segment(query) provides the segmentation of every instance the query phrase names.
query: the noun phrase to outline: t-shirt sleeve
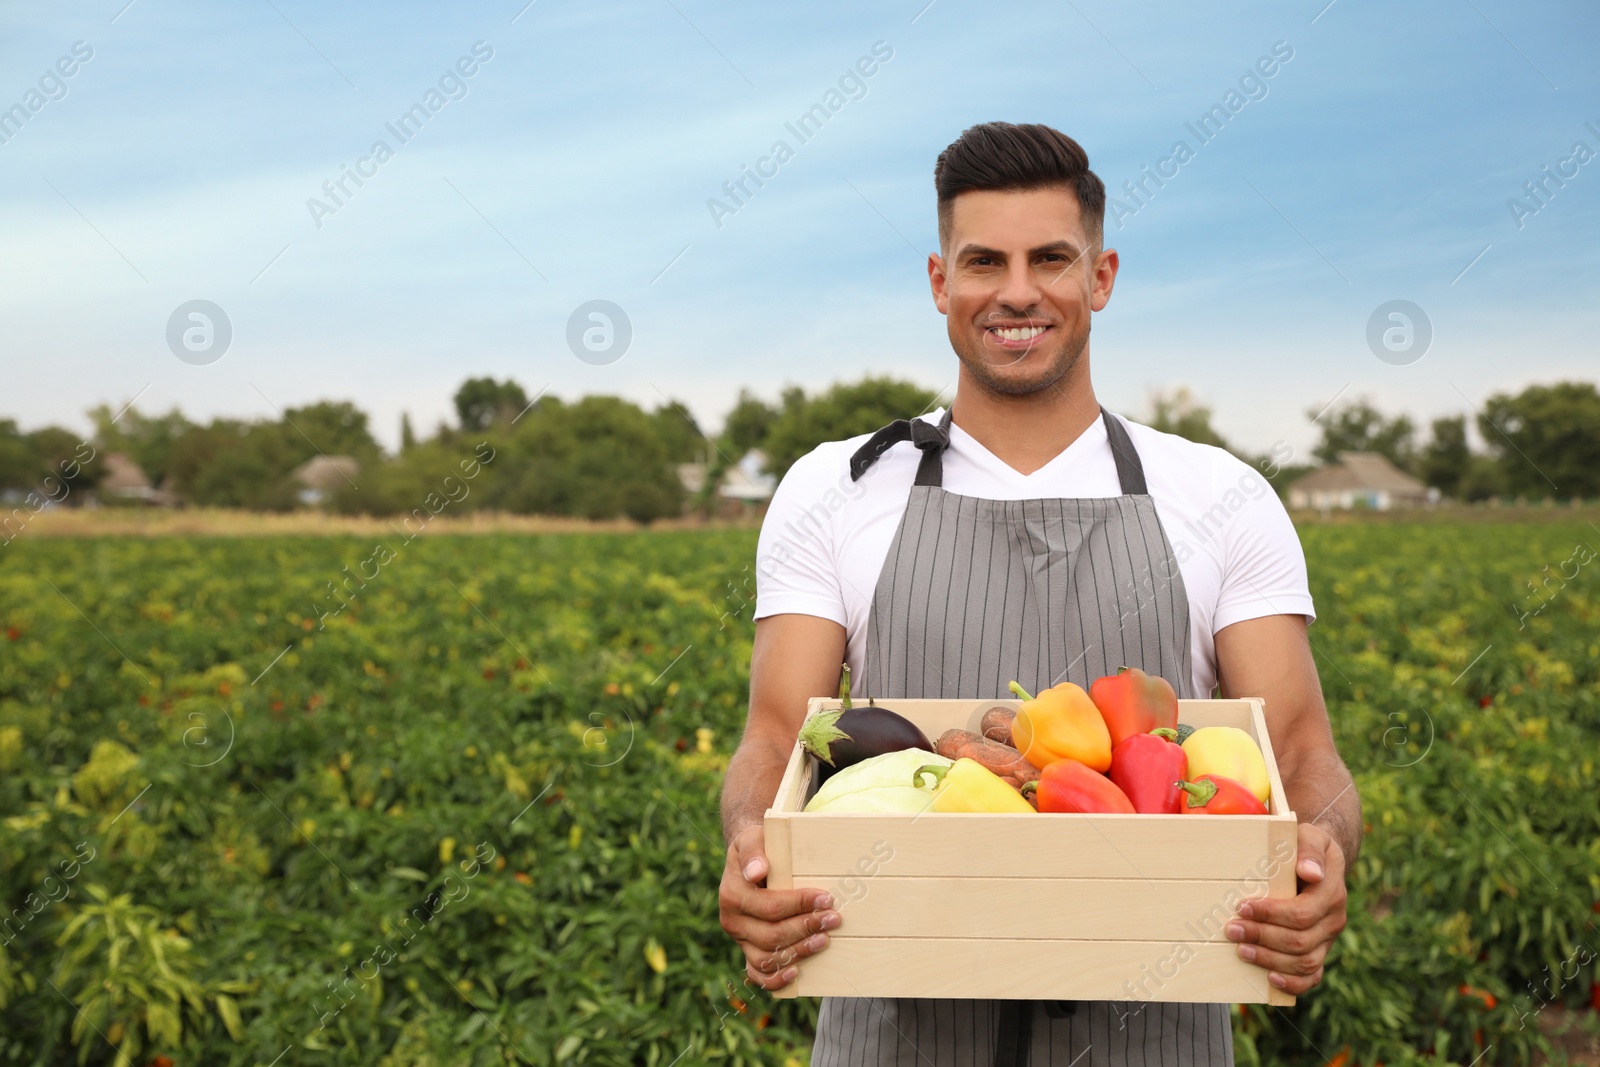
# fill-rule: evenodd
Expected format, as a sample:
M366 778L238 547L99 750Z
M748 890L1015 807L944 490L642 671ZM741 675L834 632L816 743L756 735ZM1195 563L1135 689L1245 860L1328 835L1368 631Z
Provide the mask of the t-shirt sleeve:
M1236 493L1244 499L1236 519L1227 525L1220 592L1212 624L1214 633L1236 622L1277 614L1300 614L1310 623L1315 617L1304 554L1296 531L1279 497L1261 474L1230 455L1218 471L1214 484L1220 494Z
M757 594L755 619L781 614L804 614L829 619L843 626L849 624L836 563L836 532L833 525L834 511L822 503L838 481L838 474L825 446L799 459L786 473L774 493L762 524L757 553Z

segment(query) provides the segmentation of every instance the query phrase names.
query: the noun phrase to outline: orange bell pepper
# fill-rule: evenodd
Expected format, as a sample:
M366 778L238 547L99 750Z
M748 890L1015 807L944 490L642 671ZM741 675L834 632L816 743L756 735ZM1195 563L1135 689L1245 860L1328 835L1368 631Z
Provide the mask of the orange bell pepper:
M1073 759L1096 771L1105 772L1110 768L1112 747L1109 731L1100 712L1082 688L1070 682L1061 683L1041 692L1036 698L1028 694L1015 680L1008 686L1023 702L1017 713L1012 729L1013 744L1029 763L1041 770L1057 760Z
M1140 669L1123 666L1115 675L1103 677L1093 682L1089 690L1090 697L1106 721L1114 748L1127 738L1150 733L1159 728L1177 729L1179 706L1173 687L1163 677L1149 675Z

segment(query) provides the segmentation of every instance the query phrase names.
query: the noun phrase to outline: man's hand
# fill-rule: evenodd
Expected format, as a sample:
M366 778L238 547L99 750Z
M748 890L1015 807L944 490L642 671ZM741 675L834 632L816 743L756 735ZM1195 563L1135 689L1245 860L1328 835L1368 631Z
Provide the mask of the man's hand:
M763 888L769 868L764 851L764 830L759 824L744 829L730 841L719 893L720 926L737 941L746 956L748 980L764 989L777 990L790 983L798 974L797 962L823 949L828 941L827 930L838 928L841 920L829 894L819 889L779 890Z
M1292 899L1258 899L1240 904L1239 918L1228 924L1226 937L1239 943L1239 957L1269 970L1269 982L1291 994L1302 995L1322 981L1324 959L1334 938L1347 926L1344 853L1337 841L1317 825L1304 823L1298 827L1297 872L1300 892Z

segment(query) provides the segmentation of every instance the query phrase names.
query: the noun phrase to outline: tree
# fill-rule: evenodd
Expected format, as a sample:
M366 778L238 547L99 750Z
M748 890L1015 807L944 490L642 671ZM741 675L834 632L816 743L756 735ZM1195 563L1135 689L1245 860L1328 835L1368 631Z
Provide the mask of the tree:
M1378 452L1403 470L1410 470L1415 462L1413 439L1416 428L1410 418L1402 415L1389 419L1364 398L1323 412L1320 418L1316 409L1309 409L1306 416L1319 422L1322 437L1314 452L1315 457L1327 464L1336 462L1340 453L1348 452Z
M467 379L453 397L462 430L484 430L495 424L508 425L527 407L528 400L521 386L510 379L500 383L489 377Z
M777 410L742 388L736 404L725 419L719 444L725 452L736 460L751 450L762 447L771 426L777 416Z
M168 461L175 491L184 499L198 505L276 511L290 510L297 505L297 488L289 474L303 458L305 440L281 422L216 419L209 426L195 428L176 441ZM285 434L293 434L300 447L292 447Z
M60 427L50 426L29 433L26 438L34 456L32 485L44 494L60 501L77 495L76 503L81 503L81 493L94 487L103 479L107 470L96 449L78 435Z
M516 512L576 516L597 520L626 516L640 522L682 514L685 492L653 417L629 401L616 397L588 396L572 404L540 404L519 422L514 433L490 439L499 452L482 498L483 505Z
M1486 401L1479 422L1480 434L1494 455L1505 489L1514 494L1536 496L1590 497L1600 495L1600 395L1592 382L1559 382L1548 386L1532 385L1516 395L1495 394Z
M26 436L12 419L0 419L0 490L15 490L25 492L35 487L39 479L35 467L35 453Z
M107 405L103 404L90 409L88 413L95 426L95 441L102 451L125 453L144 471L153 485L160 485L168 470L170 456L177 441L196 427L175 407L164 415L146 416L131 406L121 411L120 416Z
M1463 415L1432 420L1430 442L1420 454L1418 473L1425 483L1438 489L1447 497L1462 498L1462 488L1471 471L1473 457L1469 448L1466 435L1466 421Z
M771 424L766 437L767 471L780 478L795 461L822 443L870 433L895 420L913 418L933 407L937 394L913 383L882 377L870 377L856 383L840 383L809 399L798 387L785 390L782 408Z
M363 469L351 485L339 479L325 503L330 510L344 514L409 515L421 508L425 516L433 513L439 499L449 499L448 513L459 514L479 508L485 501L485 488L492 483L494 468L500 465L498 460L483 465L474 447L485 439L481 434L468 440L459 436L417 442L394 458ZM485 451L485 455L505 454L502 447L493 452Z
M1151 428L1183 437L1191 441L1227 449L1228 445L1211 425L1211 409L1201 403L1185 385L1170 391L1154 391L1151 396L1151 416L1147 423Z
M675 462L686 463L701 459L707 450L707 439L685 404L679 401L670 400L651 413L651 420L671 459Z
M403 412L401 417L400 434L400 451L402 455L416 446L416 439L408 413Z
M381 457L381 448L370 432L368 416L349 401L322 401L309 405L285 411L285 441L291 453L297 456L294 466L320 454L329 456L344 455L352 456L365 468L375 465Z

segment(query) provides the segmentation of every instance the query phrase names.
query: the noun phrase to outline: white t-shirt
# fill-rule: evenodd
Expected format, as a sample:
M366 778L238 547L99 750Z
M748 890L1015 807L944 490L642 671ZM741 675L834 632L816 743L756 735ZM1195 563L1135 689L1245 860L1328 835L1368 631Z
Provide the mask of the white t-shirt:
M1189 604L1194 692L1210 694L1217 681L1213 634L1236 622L1278 613L1314 617L1304 557L1295 529L1273 489L1261 474L1228 452L1123 420L1143 464L1148 488L1179 565ZM909 497L921 454L909 441L890 448L857 482L850 481L849 459L871 435L822 444L792 465L775 492L762 526L758 549L756 618L795 612L829 619L847 627L847 656L858 688L863 677L867 624L877 581ZM943 489L955 494L1001 500L1108 497L1122 494L1104 424L1099 418L1079 438L1040 469L1029 475L1017 473L954 423L943 459ZM937 424L942 409L921 417Z

